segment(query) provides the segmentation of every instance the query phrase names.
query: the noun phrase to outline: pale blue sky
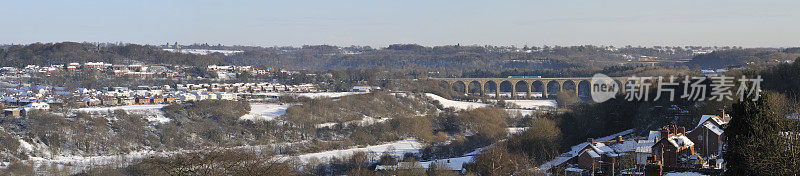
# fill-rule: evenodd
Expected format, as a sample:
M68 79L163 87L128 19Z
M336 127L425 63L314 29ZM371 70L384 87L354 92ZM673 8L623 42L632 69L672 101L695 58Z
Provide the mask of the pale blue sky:
M386 46L395 43L415 43L425 45L471 44L486 45L581 45L585 44L622 46L626 45L659 46L707 45L758 47L800 46L800 0L755 0L751 1L729 0L676 0L662 1L640 0L588 0L584 1L566 0L538 1L426 1L408 0L386 1L351 1L337 0L315 1L247 1L243 0L217 1L170 1L140 0L122 1L112 0L60 1L0 1L0 40L1 44L63 41L124 42L146 44L162 44L166 42L272 46L315 44Z

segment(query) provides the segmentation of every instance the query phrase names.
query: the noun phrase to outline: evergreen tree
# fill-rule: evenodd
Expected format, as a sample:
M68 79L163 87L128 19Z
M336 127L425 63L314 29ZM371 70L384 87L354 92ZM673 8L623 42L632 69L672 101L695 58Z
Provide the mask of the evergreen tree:
M724 157L727 163L727 168L726 175L797 175L799 172L797 165L796 151L797 146L795 142L788 140L786 130L781 127L781 121L787 120L783 114L777 112L770 98L772 93L762 93L762 97L757 101L745 101L737 103L733 105L731 115L732 119L725 131L728 138L728 145L725 152Z

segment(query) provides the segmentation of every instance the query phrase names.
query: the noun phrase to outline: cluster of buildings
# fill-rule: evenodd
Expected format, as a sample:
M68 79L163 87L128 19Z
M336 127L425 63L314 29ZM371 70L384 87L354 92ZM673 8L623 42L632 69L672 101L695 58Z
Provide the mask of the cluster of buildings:
M46 66L28 65L22 68L12 67L0 67L0 74L5 75L28 74L40 73L49 75L60 72L68 72L85 71L89 70L102 72L111 75L119 77L127 76L137 78L186 78L187 74L182 70L191 69L190 66L153 65L141 65L137 64L129 65L118 65L101 62L88 62L84 63L71 63L64 65L54 65ZM215 72L223 78L235 77L237 73L247 72L256 75L266 75L277 70L270 67L263 69L256 69L252 66L225 66L211 65L207 67L207 71ZM287 72L285 70L280 71Z
M694 172L715 175L720 174L724 169L725 165L722 156L726 141L723 126L727 124L730 118L724 111L718 115L703 115L699 123L688 132L685 127L672 125L664 127L657 131L650 131L647 139L629 140L623 139L621 136L609 141L596 141L588 139L588 144L580 150L576 156L571 159L565 171L567 175L660 175L671 172Z
M109 87L98 90L81 88L73 89L68 89L64 87L38 86L29 86L0 89L0 106L3 110L4 116L25 116L27 112L35 110L48 111L51 106L63 107L61 106L79 107L133 105L166 104L205 100L229 100L236 101L253 94L273 92L277 93L290 92L318 92L316 86L312 84L294 85L285 85L273 83L215 83L213 84L180 84L173 86L168 85L160 86L140 86L132 88L124 87Z
M228 65L226 66L214 65L210 65L208 66L207 67L207 71L213 72L217 74L218 78L227 78L236 77L237 72L238 73L245 73L243 72L249 73L255 75L267 75L271 73L277 71L271 67L267 67L266 69L256 69L252 66L232 66ZM286 72L285 70L281 70L282 72Z
M127 76L141 78L152 78L156 77L165 78L181 78L186 76L180 72L180 68L174 66L156 65L140 65L136 64L130 65L117 65L101 62L87 62L85 63L71 63L64 65L54 65L46 66L28 65L22 68L10 67L4 67L0 68L0 74L14 75L15 74L28 74L41 73L49 75L59 72L93 71L104 72L118 77Z

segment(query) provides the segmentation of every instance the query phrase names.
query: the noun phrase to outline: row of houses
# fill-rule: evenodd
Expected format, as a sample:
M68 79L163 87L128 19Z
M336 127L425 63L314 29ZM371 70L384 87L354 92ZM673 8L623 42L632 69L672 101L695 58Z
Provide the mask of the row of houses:
M264 75L269 73L279 71L272 67L268 67L264 69L257 69L252 66L242 66L222 65L211 65L207 66L207 71L218 72L239 73L243 72L247 72L258 75ZM281 71L286 71L282 69L281 69Z
M0 103L0 108L2 108L3 109L2 116L9 117L14 117L25 116L27 112L38 111L45 111L45 112L50 110L50 105L47 103L30 103L25 105L21 107L6 108L4 103Z
M46 66L28 65L22 68L10 67L4 67L0 68L0 74L7 74L11 75L18 74L24 74L43 73L49 75L58 72L74 72L83 70L87 70L105 72L111 75L120 77L127 76L137 78L176 78L185 77L186 75L179 71L180 69L176 67L171 70L169 66L159 65L140 65L136 64L128 65L117 65L101 62L88 62L84 63L71 63L64 65L54 65Z
M570 160L572 164L566 171L567 175L660 175L667 172L682 171L691 171L712 174L719 174L724 168L724 162L722 155L726 140L724 133L723 126L727 124L730 118L723 110L720 115L703 115L698 123L692 130L687 132L686 128L673 125L664 127L657 131L650 131L647 139L632 140L625 140L621 136L609 141L595 141L591 138L587 140L588 145L584 146L577 155Z
M287 85L265 82L260 83L230 83L232 84L224 83L200 84L180 84L176 85L176 90L183 91L189 91L198 90L202 91L223 92L246 93L254 93L277 92L317 92L320 90L313 84Z
M10 109L21 108L36 103L42 103L57 106L75 106L79 107L98 106L136 105L155 104L163 104L178 103L190 101L213 100L240 100L239 95L246 95L265 92L314 92L318 90L314 84L292 85L284 85L272 83L232 83L230 84L180 84L173 87L169 85L157 86L138 86L133 88L123 87L107 87L99 90L82 88L70 89L63 87L39 86L28 86L0 88L0 108ZM24 115L24 111L19 109L20 113L8 112L14 116Z

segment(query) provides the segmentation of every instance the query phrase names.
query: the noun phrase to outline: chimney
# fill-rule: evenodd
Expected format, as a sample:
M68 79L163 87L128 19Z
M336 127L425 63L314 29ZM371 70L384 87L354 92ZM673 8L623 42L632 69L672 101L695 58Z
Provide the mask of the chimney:
M672 125L672 130L671 128L670 134L676 134L677 136L678 130L677 125Z
M719 116L721 119L726 120L727 120L728 116L726 113L724 108L720 110L721 112Z
M669 136L669 131L666 127L660 131L660 134L659 139L655 139L658 140L656 141L653 142L659 142L657 141L664 138L665 138Z
M587 141L589 144L594 144L594 139L592 138L588 138Z

